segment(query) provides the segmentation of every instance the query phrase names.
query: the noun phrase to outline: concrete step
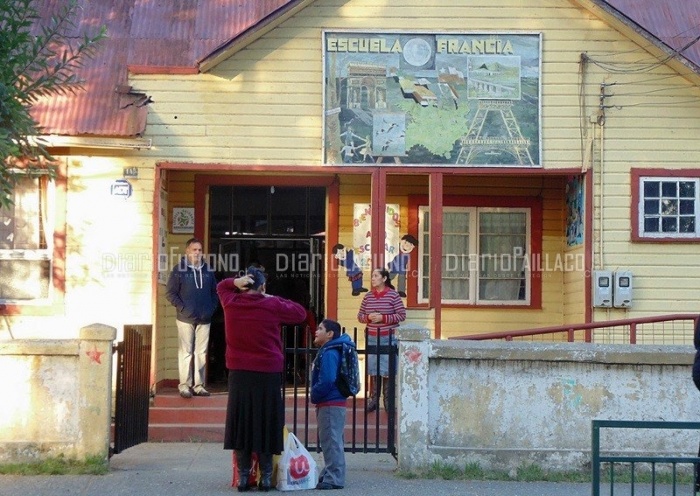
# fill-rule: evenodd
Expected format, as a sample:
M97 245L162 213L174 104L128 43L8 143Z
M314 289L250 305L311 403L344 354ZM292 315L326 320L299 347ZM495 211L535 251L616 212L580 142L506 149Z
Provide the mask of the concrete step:
M228 394L225 392L213 391L210 397L195 397L188 399L181 398L176 389L159 392L155 397L149 410L149 442L223 442ZM379 419L377 424L376 413L365 414L364 408L365 402L364 397L348 401L345 436L347 443L364 444L365 432L369 444L386 443L387 435L387 415L382 409L379 413ZM290 394L285 399L287 428L306 443L310 440L315 446L317 434L315 405L308 404L306 396L298 395L296 398Z

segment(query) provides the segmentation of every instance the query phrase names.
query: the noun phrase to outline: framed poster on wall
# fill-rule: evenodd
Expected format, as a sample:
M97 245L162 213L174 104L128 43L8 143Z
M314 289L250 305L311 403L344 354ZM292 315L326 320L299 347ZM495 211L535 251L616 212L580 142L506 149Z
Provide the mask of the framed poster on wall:
M385 162L407 165L441 165L475 167L541 167L541 33L477 32L438 33L325 31L323 35L324 77L324 164L367 164Z
M188 207L174 207L172 213L172 223L171 232L175 234L187 234L194 233L195 220L194 217L195 209Z

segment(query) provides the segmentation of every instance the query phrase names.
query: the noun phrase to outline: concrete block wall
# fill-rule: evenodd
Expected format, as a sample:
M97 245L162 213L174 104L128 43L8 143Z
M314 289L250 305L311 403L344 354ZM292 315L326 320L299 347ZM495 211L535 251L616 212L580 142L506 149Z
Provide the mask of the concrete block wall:
M68 459L83 460L89 457L103 457L108 460L110 437L112 387L112 346L117 333L115 328L100 323L81 328L78 339L50 340L21 339L0 341L0 376L2 380L0 416L0 463L32 462L62 455Z
M591 421L595 419L629 420L697 421L700 414L700 394L692 383L690 372L695 350L689 346L625 345L602 345L579 343L494 342L430 340L427 328L405 326L399 329L398 402L398 442L400 467L409 470L425 467L436 461L463 466L474 461L486 469L511 470L528 463L535 463L547 470L587 470L590 462L591 438ZM605 430L600 438L603 452L693 456L697 451L699 433L692 431Z

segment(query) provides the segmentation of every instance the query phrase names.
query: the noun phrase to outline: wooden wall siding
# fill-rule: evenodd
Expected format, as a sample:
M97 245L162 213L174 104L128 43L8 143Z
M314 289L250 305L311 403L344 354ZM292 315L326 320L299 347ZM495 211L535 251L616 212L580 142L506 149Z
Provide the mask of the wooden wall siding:
M452 31L542 31L542 158L545 169L581 167L582 149L593 137L590 119L598 110L601 83L616 84L608 88L607 105L603 147L598 139L592 140L594 161L588 164L597 174L593 201L598 201L599 173L604 170L604 262L607 268L635 267L635 299L632 311L613 311L613 318L632 313L647 314L694 308L700 284L695 245L629 244L629 167L636 166L675 168L696 166L700 161L700 90L666 66L651 66L656 60L645 50L646 42L635 43L586 11L565 0L505 0L496 4L473 0L444 0L427 4L421 0L389 1L379 5L373 0L319 0L207 74L192 76L132 75L130 83L153 97L147 131L155 147L139 154L151 159L201 163L319 165L322 160L322 72L321 29L353 30ZM516 312L510 325L518 327L542 318L556 322L581 320L582 278L577 274L566 274L562 281L545 284L542 312ZM551 253L562 253L561 194L553 187L545 190L544 250ZM350 242L351 203L369 201L369 176L343 177L340 242ZM392 201L426 190L427 178L388 176L388 191ZM648 64L649 68L640 72L609 73L589 62L585 68L583 106L580 97L580 53L622 69ZM339 279L339 319L345 324L354 323L358 300L342 289L348 281ZM510 194L517 194L518 180L490 178L481 183L495 188L504 185ZM473 190L471 177L454 182L451 176L447 189L469 194ZM456 329L460 313L449 309L443 316L445 325ZM596 215L596 239L600 233L600 218ZM482 310L483 322L495 317ZM530 195L535 185L520 192Z
M529 309L509 309L507 313L497 308L447 308L443 310L442 323L442 336L447 337L472 333L562 324L565 318L564 291L564 274L557 271L543 272L543 306L541 310ZM542 196L544 201L543 214L543 252L553 260L563 253L564 179L559 177L535 178L524 177L508 179L488 177L451 177L445 189L445 194L518 196L523 195ZM352 229L353 203L369 203L370 193L370 180L362 176L341 175L340 179L339 242L351 246L353 241ZM413 176L405 188L401 183L407 176L390 176L387 181L390 194L387 202L401 204L402 234L407 227L408 217L408 194L428 195L428 179ZM351 296L350 284L344 276L338 280L338 317L340 322L349 327L355 326L357 313L362 296ZM369 288L369 270L364 275L365 287ZM414 309L409 312L409 319L422 310Z
M565 248L563 252L566 256L574 257L576 261L577 270L563 272L563 306L564 324L585 322L585 290L590 281L586 277L584 261L585 253L584 245L572 248L566 248L566 240L564 237L563 244ZM578 270L579 265L585 270Z

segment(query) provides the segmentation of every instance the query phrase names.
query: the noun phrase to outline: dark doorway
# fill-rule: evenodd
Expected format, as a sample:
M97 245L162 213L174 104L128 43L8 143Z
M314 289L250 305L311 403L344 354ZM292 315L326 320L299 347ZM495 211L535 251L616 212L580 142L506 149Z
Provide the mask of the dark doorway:
M267 274L267 292L298 302L308 309L307 325L313 330L324 314L324 264L322 258L325 248L325 211L326 193L325 188L314 187L254 186L211 186L209 202L209 249L218 280L235 275L253 263L262 264ZM227 381L224 356L225 346L223 315L220 308L212 321L207 382L213 384ZM296 338L297 342L287 343L288 347L305 345L310 335L301 332Z

